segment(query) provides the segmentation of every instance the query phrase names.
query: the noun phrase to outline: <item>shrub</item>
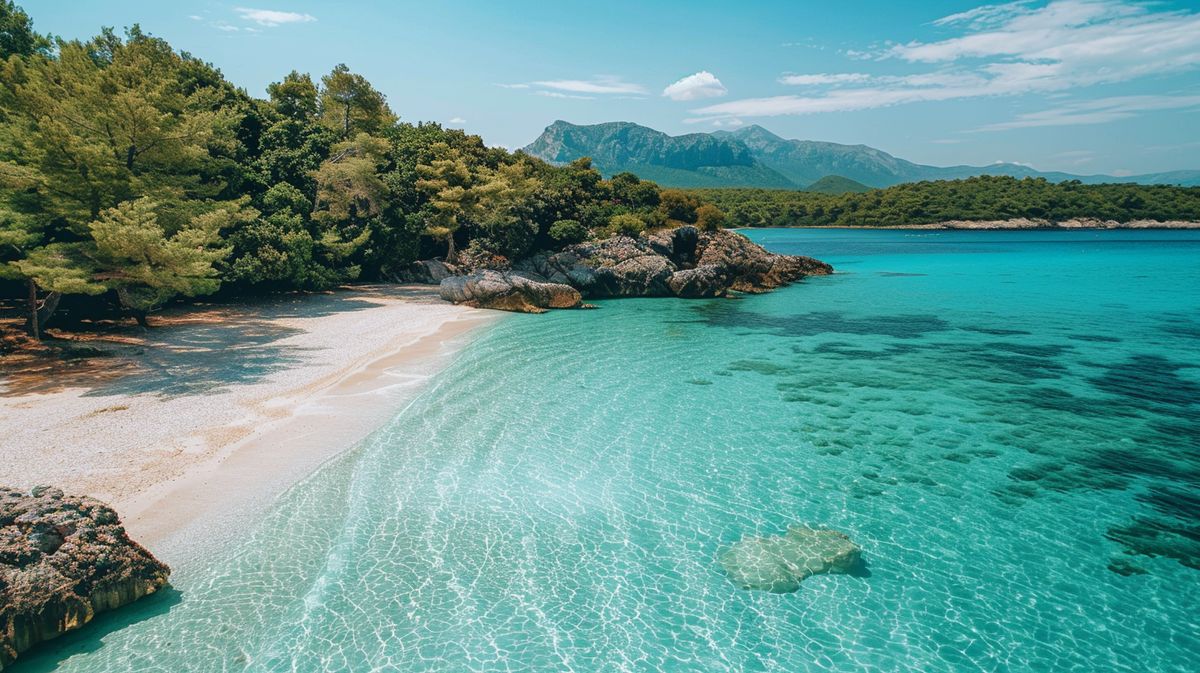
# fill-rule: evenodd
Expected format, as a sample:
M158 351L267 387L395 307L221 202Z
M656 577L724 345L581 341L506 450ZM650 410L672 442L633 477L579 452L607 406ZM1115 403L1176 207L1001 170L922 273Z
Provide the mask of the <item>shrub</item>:
M588 231L581 223L576 220L557 220L550 227L548 233L551 238L557 243L561 245L568 245L581 242L587 239L588 235Z
M611 235L623 235L632 237L636 237L645 230L646 225L643 219L637 215L625 213L613 216L609 221L608 233Z

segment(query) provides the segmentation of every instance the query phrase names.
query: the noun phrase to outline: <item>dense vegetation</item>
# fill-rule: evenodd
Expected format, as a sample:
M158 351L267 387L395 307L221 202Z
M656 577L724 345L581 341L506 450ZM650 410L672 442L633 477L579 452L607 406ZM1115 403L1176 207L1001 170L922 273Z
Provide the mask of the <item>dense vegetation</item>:
M1040 178L1019 179L1005 176L983 176L959 180L909 183L862 193L824 194L806 191L751 189L715 189L691 190L700 198L714 204L726 213L728 227L835 226L890 226L960 220L998 220L1022 218L1062 221L1074 218L1094 218L1124 222L1134 220L1200 220L1200 187L1124 184L1085 185L1074 181L1056 183Z
M605 181L585 158L559 168L522 154L485 146L478 137L432 124L401 123L386 98L361 76L340 65L318 81L294 71L268 87L269 99L256 99L229 83L216 68L133 27L122 37L107 29L90 41L65 41L36 34L28 17L10 1L0 0L0 284L10 296L19 292L32 308L28 325L34 336L64 295L89 296L96 305L110 305L144 323L146 313L173 299L214 293L324 289L352 280L393 280L419 255L441 255L456 261L518 257L538 247L576 242L608 230L633 233L675 220L717 227L722 214L691 196L622 174Z

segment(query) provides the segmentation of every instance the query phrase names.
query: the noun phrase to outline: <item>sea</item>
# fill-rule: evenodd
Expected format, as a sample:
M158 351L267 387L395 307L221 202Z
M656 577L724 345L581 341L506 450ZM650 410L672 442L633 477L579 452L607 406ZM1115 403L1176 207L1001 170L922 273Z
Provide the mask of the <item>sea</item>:
M597 310L507 316L478 336L419 396L364 442L291 489L226 552L177 566L169 589L30 653L12 671L115 672L740 672L1180 672L1200 671L1200 231L979 231L778 229L742 232L772 251L823 258L837 270L767 294L708 300L632 299L599 301ZM863 550L860 573L813 575L788 594L746 589L732 583L717 558L746 536L776 536L796 524L841 531Z

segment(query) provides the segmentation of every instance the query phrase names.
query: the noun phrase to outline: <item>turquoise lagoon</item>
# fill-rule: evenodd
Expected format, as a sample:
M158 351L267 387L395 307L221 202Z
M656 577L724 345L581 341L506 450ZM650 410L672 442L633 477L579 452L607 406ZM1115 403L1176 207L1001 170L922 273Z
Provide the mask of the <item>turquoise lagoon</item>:
M148 601L31 657L17 671L580 671L881 671L1200 671L1200 233L1163 231L977 232L774 230L747 234L775 251L815 255L840 270L772 294L732 300L606 300L597 311L507 317L468 347L422 396L364 444L290 491L232 554L177 569L174 593ZM791 522L835 527L864 547L869 576L813 576L791 595L744 591L727 582L715 557L746 534L780 534Z

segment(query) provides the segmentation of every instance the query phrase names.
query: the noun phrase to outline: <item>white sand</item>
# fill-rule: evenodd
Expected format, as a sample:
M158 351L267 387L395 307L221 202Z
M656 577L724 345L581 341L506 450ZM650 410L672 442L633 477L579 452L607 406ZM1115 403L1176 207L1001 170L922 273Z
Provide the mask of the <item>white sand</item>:
M38 390L24 382L0 378L0 484L22 488L44 483L104 500L117 508L132 536L169 562L186 558L248 524L281 493L330 458L354 446L419 393L424 382L452 359L452 354L497 314L438 302L429 289L375 287L331 294L282 298L251 305L165 316L164 322L182 323L150 329L140 353L100 364L100 368L132 367L132 373L105 382L69 377L63 389Z

